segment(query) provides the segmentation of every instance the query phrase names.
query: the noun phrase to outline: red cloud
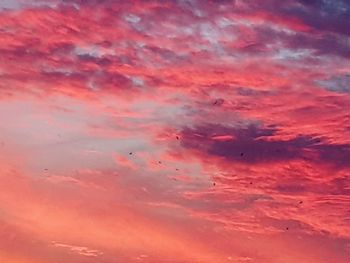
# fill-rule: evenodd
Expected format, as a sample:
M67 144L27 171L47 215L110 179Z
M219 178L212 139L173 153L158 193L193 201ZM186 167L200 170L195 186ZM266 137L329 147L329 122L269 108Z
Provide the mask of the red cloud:
M99 262L106 263L118 260L125 262L298 262L325 263L330 257L335 262L349 262L349 175L350 143L349 122L350 100L347 83L349 72L349 4L345 1L216 1L212 0L200 1L63 1L49 0L0 3L0 191L0 262Z

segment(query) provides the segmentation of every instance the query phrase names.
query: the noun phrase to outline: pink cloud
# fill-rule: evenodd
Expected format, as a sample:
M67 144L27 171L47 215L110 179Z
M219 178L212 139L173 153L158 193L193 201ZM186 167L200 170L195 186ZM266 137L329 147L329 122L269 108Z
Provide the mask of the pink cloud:
M7 262L99 262L106 263L118 260L125 262L297 262L326 263L329 258L340 263L349 261L349 169L350 148L349 111L350 99L347 85L350 53L348 20L350 5L345 1L231 1L64 1L49 0L45 1L18 1L0 3L0 207L0 261Z

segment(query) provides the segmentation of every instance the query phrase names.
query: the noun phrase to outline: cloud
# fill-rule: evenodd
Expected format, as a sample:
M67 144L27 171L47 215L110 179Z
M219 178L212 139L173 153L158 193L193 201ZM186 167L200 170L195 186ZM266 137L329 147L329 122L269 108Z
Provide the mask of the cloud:
M85 247L71 245L60 243L54 241L52 242L53 246L60 248L64 248L69 250L74 253L76 253L83 256L90 257L98 257L98 256L103 254L103 253L97 250L92 249Z
M348 75L350 54L348 21L349 5L346 1L242 1L187 0L145 1L74 1L47 0L3 2L0 6L0 143L0 207L0 262L96 262L107 263L116 261L131 262L141 260L149 262L200 262L253 261L265 263L286 262L322 263L329 258L342 263L348 262L349 225L348 221L350 140Z
M254 13L254 10L260 10L256 12L261 16L268 16L273 17L275 22L292 23L292 22L302 24L313 30L323 32L329 32L338 33L346 35L350 34L349 30L345 25L346 21L350 14L350 7L347 1L342 0L336 1L328 1L324 0L318 1L288 1L283 4L275 0L271 0L266 3L256 3L253 1L245 1L243 5L242 11L249 11Z
M345 75L335 76L331 77L330 79L319 81L319 83L320 85L328 90L336 92L345 93L350 93L350 74L343 74Z
M324 144L319 138L315 138L300 135L294 138L286 140L277 140L273 137L277 131L275 128L263 128L252 125L245 128L226 127L221 125L213 125L207 124L193 129L189 128L184 128L181 135L182 141L182 146L189 149L193 149L201 151L209 156L223 157L229 161L238 162L249 163L278 162L305 158L322 163L326 163L340 166L338 167L347 166L347 161L350 156L350 145L346 144ZM215 136L232 136L232 140L216 140Z

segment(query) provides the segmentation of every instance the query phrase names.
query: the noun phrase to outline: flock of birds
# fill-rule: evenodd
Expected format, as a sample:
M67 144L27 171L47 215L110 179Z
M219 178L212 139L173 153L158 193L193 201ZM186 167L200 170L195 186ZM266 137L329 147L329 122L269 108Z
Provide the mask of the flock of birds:
M213 104L214 105L220 105L224 102L223 101L221 98L220 100L216 100ZM240 154L240 157L244 157L244 153L242 151ZM0 143L1 147L2 147L6 144L3 142ZM180 140L180 138L177 134L176 136L176 140ZM297 204L302 205L303 203L303 201L299 201L299 203ZM45 168L44 171L47 172L50 170L47 168ZM212 185L215 186L216 186L216 182L213 182ZM133 152L129 152L130 157L132 154L133 156ZM289 227L286 227L285 230L289 231ZM158 164L162 164L162 163L159 159ZM176 168L176 171L179 171L179 168ZM252 182L248 183L251 185L254 183ZM60 133L58 136L61 137ZM175 181L178 179L174 178Z
M240 157L244 157L244 153L242 151L240 154ZM299 201L298 204L301 205L303 204L303 201ZM180 138L177 134L176 139L179 140L180 140ZM216 186L216 182L211 183L214 185L212 186ZM129 152L129 155L133 155L133 152ZM289 227L287 227L284 229L288 231L289 229ZM162 164L162 162L160 161L157 162L160 164ZM253 182L248 183L251 185L253 185ZM176 167L176 171L179 171L178 167L177 169ZM215 105L217 104L217 100L214 104ZM176 178L172 179L176 181Z

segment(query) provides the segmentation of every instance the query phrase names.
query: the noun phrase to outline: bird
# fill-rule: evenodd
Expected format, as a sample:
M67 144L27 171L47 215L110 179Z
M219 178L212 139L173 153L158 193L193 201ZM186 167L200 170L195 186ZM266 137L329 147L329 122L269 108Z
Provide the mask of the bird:
M221 99L216 99L213 104L214 105L216 105L221 106L224 102L224 100L220 98Z
M213 182L213 186L217 185L215 184L217 183Z
M132 155L134 153L130 152L129 151L129 155Z
M179 140L179 136L176 136L176 139Z
M286 227L286 230L289 230L289 227Z

